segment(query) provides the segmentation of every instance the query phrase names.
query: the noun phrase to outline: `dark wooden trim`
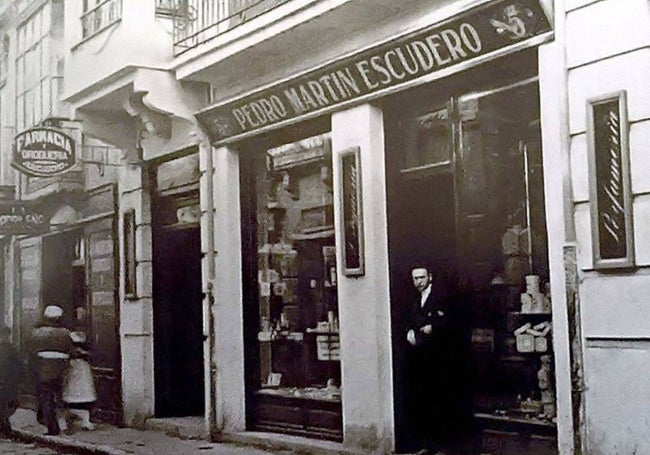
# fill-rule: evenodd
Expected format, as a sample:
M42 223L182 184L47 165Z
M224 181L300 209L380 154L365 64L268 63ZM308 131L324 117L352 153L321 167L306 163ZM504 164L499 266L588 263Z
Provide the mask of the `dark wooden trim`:
M359 147L351 147L338 153L337 159L339 170L339 211L341 243L342 273L347 276L363 276L365 272L364 231L363 214L361 153Z
M131 209L123 213L123 218L124 258L124 290L126 298L137 298L137 280L136 237L136 227L135 210Z
M256 176L255 171L255 156L251 154L240 154L240 189L241 224L242 282L244 343L245 400L246 428L251 430L256 408L256 401L255 394L261 382L260 375L260 356L257 335L259 328L259 292L257 282L257 219L256 215L257 197L255 189Z
M594 269L617 269L634 267L635 263L634 252L634 241L632 217L633 206L632 201L629 153L629 128L627 106L627 92L624 90L589 99L587 103L587 128L589 171L589 191L591 211L591 223L593 258ZM610 154L611 150L597 150L600 133L599 128L613 128L610 124L600 124L595 114L595 108L611 102L617 102L618 126L611 132L618 137L612 138L611 142L618 144L620 154L618 159ZM615 220L611 223L606 223L609 227L608 232L615 230L610 237L615 238L616 234L623 236L625 253L612 256L612 252L606 253L609 244L603 242L602 235L606 226L601 226L601 219L608 215ZM601 188L608 183L612 200L609 213L602 213L605 206L600 199L602 195ZM599 180L603 170L602 160L608 161L607 168L612 178L620 178L618 182L603 182ZM620 219L616 219L616 212L623 210L621 227ZM617 193L620 193L620 200L615 200Z

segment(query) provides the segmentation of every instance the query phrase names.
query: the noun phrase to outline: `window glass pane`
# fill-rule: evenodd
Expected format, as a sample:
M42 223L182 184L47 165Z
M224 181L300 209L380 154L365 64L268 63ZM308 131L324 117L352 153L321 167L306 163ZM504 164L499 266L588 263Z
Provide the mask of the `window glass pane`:
M50 63L49 58L50 38L46 36L43 40L40 45L40 51L41 68L39 78L41 78L45 75L50 75Z
M418 147L420 154L418 158L419 165L436 164L443 162L447 162L451 160L451 124L448 114L447 108L429 113L417 118L417 126L418 131L417 135Z
M42 37L49 33L50 29L51 21L51 8L49 2L44 5L41 11L41 22L40 37Z
M22 28L18 28L16 35L16 50L17 54L20 54L22 50L22 41L23 43L22 36Z
M34 122L37 123L41 121L43 117L43 109L41 95L41 87L40 83L35 86L33 91L34 95L33 101L34 103Z
M38 13L34 14L31 24L32 32L32 43L33 43L37 42L40 38L41 34L42 14L42 10L41 9Z
M320 400L338 401L340 397L340 382L338 314L331 172L330 135L321 135L273 148L255 157L257 206L256 211L258 230L256 253L260 291L259 304L260 393L291 397L300 396Z
M52 112L51 108L52 104L51 101L51 96L50 83L51 79L47 78L41 82L41 89L42 109L43 115L46 116L50 115Z
M541 139L539 133L539 105L538 92L534 84L527 84L480 96L461 97L459 102L461 142L463 149L457 164L462 171L462 178L458 182L459 257L466 261L466 274L476 286L487 285L495 268L501 273L503 282L514 285L523 284L525 275L531 274L548 277L544 204L541 152ZM519 246L513 246L498 241L514 237L519 234Z
M18 94L22 93L24 89L24 62L23 57L18 57L16 63L16 89Z
M26 24L25 29L26 34L25 37L25 45L28 49L29 48L34 44L34 21L30 21Z
M32 78L33 71L32 52L26 52L24 55L24 66L23 70L24 78L24 90L28 89L31 85L33 77Z
M23 109L24 97L21 95L16 98L16 121L17 129L20 130L24 129L24 120Z
M25 122L26 126L31 127L33 124L33 94L31 90L28 90L25 94L24 100L25 106Z

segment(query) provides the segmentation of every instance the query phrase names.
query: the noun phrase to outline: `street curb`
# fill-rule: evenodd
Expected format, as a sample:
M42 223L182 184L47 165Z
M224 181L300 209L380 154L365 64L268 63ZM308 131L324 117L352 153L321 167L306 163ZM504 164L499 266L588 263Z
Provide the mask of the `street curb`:
M13 438L23 442L33 442L47 446L53 446L61 448L85 455L130 455L128 452L105 445L88 443L58 436L53 436L29 432L24 430L17 429L13 431Z
M269 451L289 451L296 452L303 455L371 455L373 452L367 450L345 447L340 443L322 440L314 440L298 437L272 433L258 432L226 432L219 435L219 442L234 444L241 446L255 447L261 449Z

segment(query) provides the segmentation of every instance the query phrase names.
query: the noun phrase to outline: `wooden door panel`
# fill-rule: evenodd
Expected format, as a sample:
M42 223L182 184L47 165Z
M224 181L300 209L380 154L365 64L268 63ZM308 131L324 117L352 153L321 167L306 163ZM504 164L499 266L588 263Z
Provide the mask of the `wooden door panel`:
M98 397L94 412L96 418L114 423L120 423L122 418L121 387L119 329L119 314L118 309L116 268L115 261L116 237L114 227L114 218L97 221L87 226L86 235L89 255L87 276L89 300L92 366Z

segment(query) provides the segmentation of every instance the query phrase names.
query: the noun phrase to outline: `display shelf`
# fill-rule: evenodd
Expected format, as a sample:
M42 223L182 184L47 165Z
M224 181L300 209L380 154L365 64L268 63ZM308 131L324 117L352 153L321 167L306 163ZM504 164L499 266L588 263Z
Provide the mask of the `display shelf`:
M518 311L509 311L508 314L513 316L516 317L540 317L550 318L552 317L552 313L525 313Z
M287 398L306 400L312 400L338 402L341 401L340 389L328 389L324 387L309 387L305 388L291 387L282 387L264 386L263 388L257 391L257 394L268 395Z
M534 417L518 417L510 415L500 415L480 412L473 414L475 418L481 421L503 426L520 427L518 428L525 427L536 428L544 431L545 434L554 434L557 430L556 424L554 422ZM513 412L520 413L519 411L515 411Z
M333 228L323 230L314 232L302 233L294 233L289 235L289 239L295 241L306 241L320 239L325 239L334 237L335 232Z
M516 355L504 355L496 357L498 360L504 362L528 362L534 360L538 360L535 354L539 355L547 353L535 352L528 353L520 353Z

